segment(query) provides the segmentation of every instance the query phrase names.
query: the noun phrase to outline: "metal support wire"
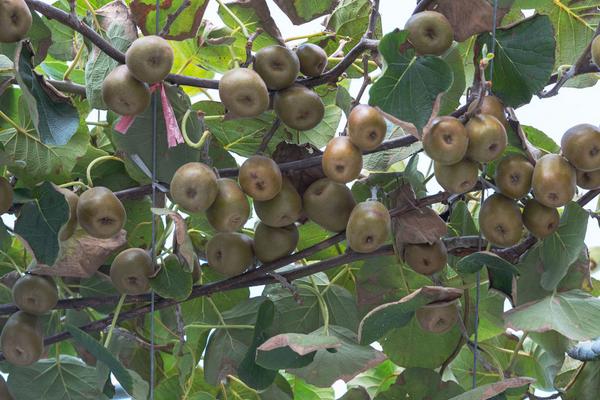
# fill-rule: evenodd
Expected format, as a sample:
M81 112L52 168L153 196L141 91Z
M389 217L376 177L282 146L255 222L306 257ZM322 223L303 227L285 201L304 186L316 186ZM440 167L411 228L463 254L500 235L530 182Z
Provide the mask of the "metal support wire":
M152 206L156 208L157 196L157 140L158 106L160 89L153 92L152 103L152 163L151 170L152 192ZM149 399L154 400L155 374L155 323L154 319L155 307L155 292L151 288L150 335L150 377L149 388L150 392ZM154 262L157 258L156 250L157 230L157 215L152 214L151 237L151 256ZM158 36L160 27L160 0L156 0L155 11L155 31Z
M480 290L481 278L479 270L476 274L476 289L475 310L474 333L473 371L472 382L472 387L474 390L477 386L477 375L478 353L478 336L479 320ZM494 81L493 80L494 66L496 44L496 37L498 0L494 0L493 8L492 35L491 52L494 56L490 61L490 82ZM480 200L480 205L479 212L481 208L485 199L485 191L486 187L484 182L482 189ZM481 227L479 230L478 251L482 250L482 244L483 240L481 231ZM487 168L485 164L482 173L483 180L485 178Z

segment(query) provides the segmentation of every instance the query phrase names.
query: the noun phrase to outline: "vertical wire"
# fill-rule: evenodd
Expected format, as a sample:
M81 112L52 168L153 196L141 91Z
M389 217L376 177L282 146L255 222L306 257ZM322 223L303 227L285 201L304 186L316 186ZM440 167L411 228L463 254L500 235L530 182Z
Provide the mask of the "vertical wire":
M157 122L159 93L161 89L160 88L154 91L152 99L152 164L151 168L152 200L152 207L156 207L156 188L157 184L156 180L157 160ZM150 313L151 317L150 326L150 392L149 400L154 400L155 374L155 323L154 319L155 307L155 292L151 288L151 308ZM156 264L157 253L156 255L157 223L157 216L152 213L151 238L151 257ZM160 25L159 21L160 13L160 0L156 0L155 11L155 29L157 36L159 33Z
M480 270L476 274L476 289L475 312L474 334L473 367L472 386L474 390L477 385L478 344L479 315L480 295L480 285L481 281ZM498 0L494 0L493 8L492 35L491 53L494 54L494 58L490 59L490 82L493 80L496 40L496 22L497 16ZM485 199L485 184L484 182L487 168L484 164L482 174L482 188L479 211L481 211L481 208ZM482 239L481 227L479 230L478 251L482 250Z

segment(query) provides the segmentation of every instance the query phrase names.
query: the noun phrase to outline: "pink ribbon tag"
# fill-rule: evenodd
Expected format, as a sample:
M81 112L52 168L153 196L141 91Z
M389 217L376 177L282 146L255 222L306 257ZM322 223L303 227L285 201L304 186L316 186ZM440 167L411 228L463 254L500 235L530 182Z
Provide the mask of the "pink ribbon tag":
M163 83L158 83L151 86L150 89L151 93L155 92L157 88L160 90L161 100L167 132L167 139L169 148L177 146L179 144L184 143L184 140L171 104L168 99ZM121 134L125 134L131 126L135 120L136 116L122 116L115 126L115 130Z

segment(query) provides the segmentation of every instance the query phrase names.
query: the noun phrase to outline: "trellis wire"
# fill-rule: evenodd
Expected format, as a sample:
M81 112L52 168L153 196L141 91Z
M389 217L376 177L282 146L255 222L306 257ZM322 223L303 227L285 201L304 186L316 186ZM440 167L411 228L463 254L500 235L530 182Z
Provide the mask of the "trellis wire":
M477 386L477 375L478 353L478 336L479 320L480 290L481 278L479 270L476 274L476 291L475 310L474 333L473 366L472 387L474 390ZM492 25L492 32L491 53L495 55L496 41L497 16L498 0L493 0ZM489 64L490 72L489 76L491 82L493 81L494 63L495 57L490 59L490 66ZM481 208L485 199L485 183L483 184L481 195L479 212ZM482 243L483 239L480 227L479 232L478 251L482 251ZM486 169L485 164L482 173L483 179L485 179Z
M158 97L160 90L156 90L153 94L152 101L153 110L152 123L152 162L151 175L152 185L152 206L156 207L157 182L156 178L157 162L157 127L158 105ZM154 319L155 307L155 292L151 288L150 335L150 394L149 399L154 400L155 372L155 323ZM156 241L157 237L156 228L156 220L158 216L152 214L151 237L151 256L154 261L157 257L156 250ZM155 7L155 31L158 36L160 27L160 0L156 0Z

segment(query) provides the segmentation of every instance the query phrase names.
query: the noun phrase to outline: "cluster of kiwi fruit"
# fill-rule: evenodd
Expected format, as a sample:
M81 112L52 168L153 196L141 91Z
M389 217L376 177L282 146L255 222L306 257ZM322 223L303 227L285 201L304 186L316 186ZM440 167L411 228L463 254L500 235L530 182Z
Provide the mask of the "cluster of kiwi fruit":
M150 105L151 97L149 86L163 81L169 73L173 65L174 59L174 54L173 50L167 41L159 36L151 35L138 38L134 41L125 54L126 64L118 66L107 75L102 84L102 98L107 107L118 114L126 116L132 116L140 114Z
M18 278L12 287L13 302L20 309L8 318L2 330L0 337L0 347L7 361L13 365L24 366L30 365L39 360L44 350L43 333L39 318L54 308L58 301L58 293L56 285L51 277L31 274L26 274Z
M219 84L219 93L221 101L229 113L237 117L248 118L257 116L268 110L271 104L270 93L274 91L272 105L274 110L279 119L290 128L302 131L312 129L322 121L325 111L324 105L318 94L304 86L294 83L300 73L308 77L315 77L321 75L327 65L327 55L321 47L310 43L306 43L301 45L293 51L284 46L276 45L266 47L256 52L252 65L253 69L240 67L227 71L221 78Z
M0 2L0 25L3 29L0 29L0 43L12 43L17 42L25 38L32 25L32 16L29 8L24 0L4 0Z

